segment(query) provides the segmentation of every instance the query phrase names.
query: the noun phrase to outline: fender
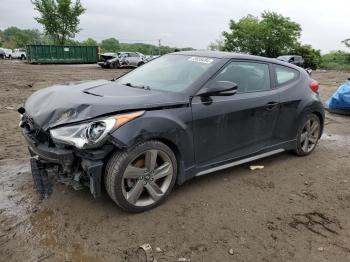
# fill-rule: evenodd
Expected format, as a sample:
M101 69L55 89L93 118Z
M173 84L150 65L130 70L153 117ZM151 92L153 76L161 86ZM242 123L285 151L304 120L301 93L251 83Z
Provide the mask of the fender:
M154 110L146 111L144 115L127 123L110 134L111 138L110 141L119 148L129 148L140 142L155 139L163 142L169 146L174 152L178 160L178 166L179 172L177 182L180 184L187 180L185 173L195 165L192 123L192 115L190 106L174 108L166 110Z
M322 103L315 99L316 100L308 101L307 105L306 103L300 103L297 112L297 119L299 124L301 120L304 115L309 113L313 113L317 115L320 119L321 129L320 136L321 138L324 128L325 116L325 112Z

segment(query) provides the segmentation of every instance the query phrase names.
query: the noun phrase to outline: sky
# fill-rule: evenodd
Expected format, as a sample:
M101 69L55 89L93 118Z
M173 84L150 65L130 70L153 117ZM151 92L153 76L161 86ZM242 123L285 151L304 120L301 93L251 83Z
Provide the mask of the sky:
M192 47L198 49L206 49L209 43L219 38L222 32L227 30L230 19L237 20L249 14L259 16L264 10L273 11L288 17L301 25L302 29L301 41L306 44L311 44L314 48L319 49L324 53L334 50L347 50L341 41L350 37L350 0L317 1L313 0L189 0L80 0L87 11L81 16L80 26L82 31L75 36L78 41L91 37L98 41L111 37L115 37L121 42L143 42L157 45L160 38L162 45L181 47ZM0 30L12 26L16 26L20 28L43 28L32 18L38 15L34 10L30 0L1 0Z

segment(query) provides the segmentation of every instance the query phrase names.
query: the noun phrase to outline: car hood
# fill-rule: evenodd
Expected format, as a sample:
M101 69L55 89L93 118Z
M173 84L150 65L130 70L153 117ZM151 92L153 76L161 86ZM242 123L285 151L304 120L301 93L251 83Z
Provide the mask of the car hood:
M161 91L140 89L118 84L114 81L100 80L72 83L65 85L57 85L42 89L31 95L25 103L24 107L26 114L30 116L34 122L44 130L60 125L86 120L102 116L115 114L119 112L147 109L158 108L173 106L180 106L187 105L189 100L188 95Z

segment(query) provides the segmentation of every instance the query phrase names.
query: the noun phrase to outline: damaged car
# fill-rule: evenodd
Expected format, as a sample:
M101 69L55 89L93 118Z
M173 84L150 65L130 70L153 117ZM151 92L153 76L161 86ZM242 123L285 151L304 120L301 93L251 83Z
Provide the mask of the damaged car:
M102 55L101 56L103 61L97 63L103 68L113 68L134 67L138 67L148 62L145 55L142 54L138 52L119 52L117 53L106 53Z
M37 190L43 195L49 195L53 181L57 179L78 189L87 186L94 197L100 196L104 185L108 194L119 207L131 212L141 212L157 206L169 195L175 184L180 185L191 178L259 159L290 150L300 156L308 155L314 150L323 131L324 119L324 110L318 94L318 85L303 69L282 61L249 55L220 52L187 51L164 55L112 81L100 80L73 83L68 85L57 85L40 90L31 95L19 111L21 118L20 124L31 155L32 173Z

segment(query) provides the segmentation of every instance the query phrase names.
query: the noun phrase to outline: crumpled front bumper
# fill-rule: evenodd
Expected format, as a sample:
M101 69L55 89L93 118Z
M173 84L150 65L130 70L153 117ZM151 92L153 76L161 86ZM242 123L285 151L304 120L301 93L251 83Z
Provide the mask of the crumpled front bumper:
M63 183L73 185L73 188L78 189L76 185L81 183L82 177L89 182L83 185L88 185L92 194L95 198L101 195L101 180L103 168L103 160L111 149L111 148L78 152L72 149L61 148L49 146L49 143L41 143L32 138L32 134L23 129L23 135L26 140L31 156L31 161L32 173L35 185L38 192L42 197L46 197L51 191L51 186L54 175L58 179L62 173L67 177Z
M47 162L59 164L66 168L70 167L74 161L75 156L74 158L73 150L53 147L49 147L49 145L44 143L39 143L33 139L32 139L30 134L24 131L23 130L23 135L26 140L27 144L28 144L29 150L32 156L36 156L42 160Z

